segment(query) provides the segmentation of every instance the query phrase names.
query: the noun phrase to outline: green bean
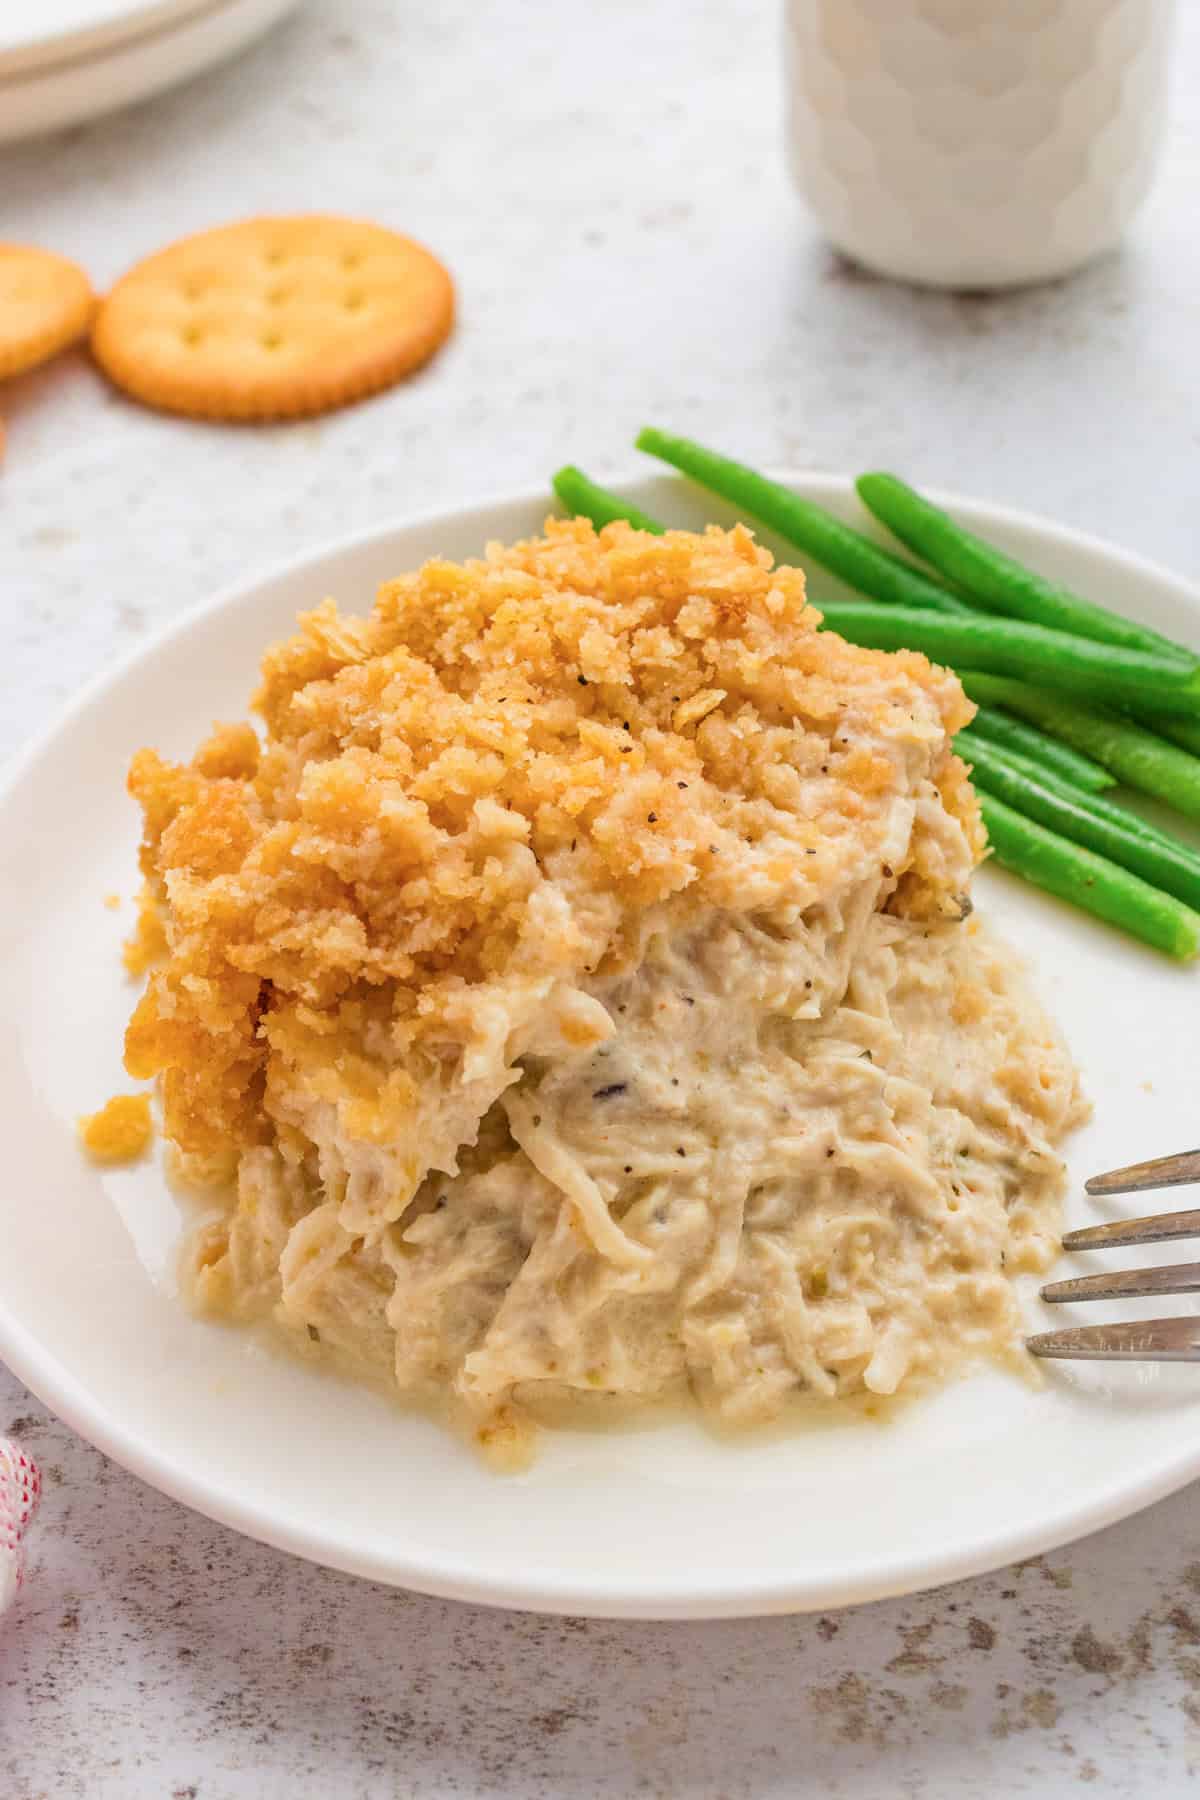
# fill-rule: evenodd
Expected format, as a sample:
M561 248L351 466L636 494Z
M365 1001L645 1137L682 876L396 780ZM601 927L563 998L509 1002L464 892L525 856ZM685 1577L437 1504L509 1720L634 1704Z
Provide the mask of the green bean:
M828 511L789 488L688 439L647 427L638 434L636 447L660 458L768 527L852 587L881 601L945 612L970 614L972 609L934 579L847 526Z
M1144 718L1140 722L1148 729L1152 731L1156 729L1175 744L1200 757L1200 721L1182 719L1171 717L1157 722Z
M1022 752L995 743L978 730L981 711L967 728L961 729L954 738L953 747L959 755L970 761L976 758L976 751L981 756L991 755L1002 759L1006 765L1020 772L1028 779L1039 781L1081 803L1090 803L1101 798L1096 790L1085 790L1048 769L1036 759Z
M1123 867L1195 909L1200 910L1200 860L1182 845L1149 827L1139 830L1131 815L1105 802L1093 805L1093 797L1032 775L991 745L967 732L959 734L956 746L972 765L974 786L1027 817Z
M966 694L978 704L1001 705L1094 759L1128 786L1159 799L1190 818L1200 819L1200 760L1128 719L1071 701L1027 684L964 667L959 672Z
M983 818L997 861L1033 884L1127 932L1179 960L1192 960L1200 950L1200 914L1104 857L1067 840L1017 812L988 792L979 797Z
M976 614L951 617L910 608L836 603L821 606L827 624L855 643L886 650L919 649L941 663L1004 675L1022 676L1053 688L1116 704L1140 705L1190 714L1200 711L1200 669L1138 651L1074 637L1021 621Z
M1200 665L1198 655L1165 637L1040 576L965 528L894 475L873 472L859 478L856 489L867 508L907 546L989 608L1044 626L1093 640L1180 659L1192 667Z
M637 529L655 534L662 534L667 528L636 507L595 483L574 465L564 465L552 478L552 486L558 498L570 514L590 519L597 530L616 520L626 521Z
M1127 806L1095 793L1086 793L1047 770L1038 768L1029 761L984 740L985 747L1060 796L1080 806L1124 833L1129 833L1175 857L1184 859L1200 873L1200 849L1155 825ZM971 745L977 741L974 725L966 733L960 732L955 740L955 747L960 748L963 737L967 738L967 746L959 752L970 759L972 752Z
M1011 714L993 707L982 707L972 722L972 731L1013 755L1028 759L1033 766L1055 774L1078 789L1092 793L1098 793L1115 785L1115 778L1098 764Z
M973 765L990 754L1002 759L1006 766L1032 780L1046 780L1049 785L1066 788L1078 799L1095 797L1046 775L1044 770L1031 758L1018 751L1002 749L977 732L978 715L969 728L962 728L953 738L953 748L960 756Z

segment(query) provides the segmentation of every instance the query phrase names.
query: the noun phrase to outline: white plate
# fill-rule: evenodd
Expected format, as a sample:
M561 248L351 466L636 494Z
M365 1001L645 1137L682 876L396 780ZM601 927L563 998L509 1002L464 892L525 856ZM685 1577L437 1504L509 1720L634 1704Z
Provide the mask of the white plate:
M0 7L0 73L37 67L91 54L209 8L214 0L38 0L37 7L13 0Z
M701 1617L835 1606L935 1584L1045 1549L1127 1514L1200 1473L1200 1369L1055 1365L1041 1393L986 1371L889 1420L781 1431L744 1443L717 1442L690 1416L620 1433L548 1433L537 1465L521 1477L495 1477L438 1427L310 1368L291 1364L238 1331L190 1319L174 1296L171 1268L180 1215L154 1165L102 1175L81 1161L72 1122L128 1082L120 1069L120 1035L133 994L116 961L132 910L103 908L108 890L132 894L137 823L122 786L130 750L144 743L187 754L213 719L243 714L260 649L327 593L365 609L378 582L434 553L460 557L539 528L548 502L534 495L383 530L307 557L197 612L87 693L17 768L0 798L0 1129L9 1171L0 1193L0 1353L29 1387L88 1439L161 1490L238 1529L331 1566L461 1599L601 1615ZM1072 1220L1095 1217L1080 1194L1085 1172L1191 1144L1196 1134L1194 1052L1198 978L996 873L978 882L982 906L1036 960L1043 994L1065 1026L1097 1104L1097 1119L1072 1144ZM1097 543L1013 514L953 500L959 515L1046 570L1162 629L1200 640L1200 598L1166 574ZM729 513L668 476L630 484L638 505L685 525ZM859 516L847 482L807 474L795 484L849 517Z
M0 143L56 131L144 99L185 80L239 52L296 6L298 0L206 0L194 5L178 0L159 6L83 5L63 7L65 16L78 11L79 38L4 42L0 38ZM79 22L91 11L94 30L85 30Z

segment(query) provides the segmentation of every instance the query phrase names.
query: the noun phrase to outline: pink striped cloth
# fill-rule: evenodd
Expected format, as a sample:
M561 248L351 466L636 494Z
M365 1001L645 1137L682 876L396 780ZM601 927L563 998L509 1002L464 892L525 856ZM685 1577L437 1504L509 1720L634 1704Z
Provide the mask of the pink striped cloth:
M40 1474L34 1461L9 1439L0 1436L0 1615L4 1612L14 1597L22 1579L23 1567L22 1539L37 1506L41 1489Z

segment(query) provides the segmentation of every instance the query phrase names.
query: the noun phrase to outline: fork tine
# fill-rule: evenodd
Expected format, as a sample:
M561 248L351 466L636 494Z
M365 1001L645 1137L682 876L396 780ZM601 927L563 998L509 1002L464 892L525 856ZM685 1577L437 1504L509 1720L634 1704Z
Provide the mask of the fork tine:
M1086 1192L1093 1196L1105 1196L1128 1192L1145 1191L1200 1182L1200 1149L1137 1163L1093 1177L1085 1183Z
M1062 1248L1069 1251L1110 1248L1153 1243L1193 1236L1200 1237L1200 1208L1133 1219L1118 1220L1102 1225L1075 1230L1065 1234L1062 1240Z
M1041 1288L1041 1298L1048 1303L1127 1298L1200 1291L1200 1263L1194 1262L1167 1267L1154 1267L1111 1273L1099 1273L1047 1284Z
M1026 1347L1032 1354L1042 1357L1091 1360L1132 1360L1178 1362L1200 1362L1200 1315L1135 1322L1113 1323L1048 1332L1027 1338Z

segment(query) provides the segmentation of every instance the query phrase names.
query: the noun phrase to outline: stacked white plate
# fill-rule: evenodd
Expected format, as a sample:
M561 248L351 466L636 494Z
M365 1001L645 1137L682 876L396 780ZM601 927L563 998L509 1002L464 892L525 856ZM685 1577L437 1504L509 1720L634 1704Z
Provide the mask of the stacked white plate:
M297 0L38 0L38 5L0 2L0 143L56 130L149 96L241 50L295 5Z

